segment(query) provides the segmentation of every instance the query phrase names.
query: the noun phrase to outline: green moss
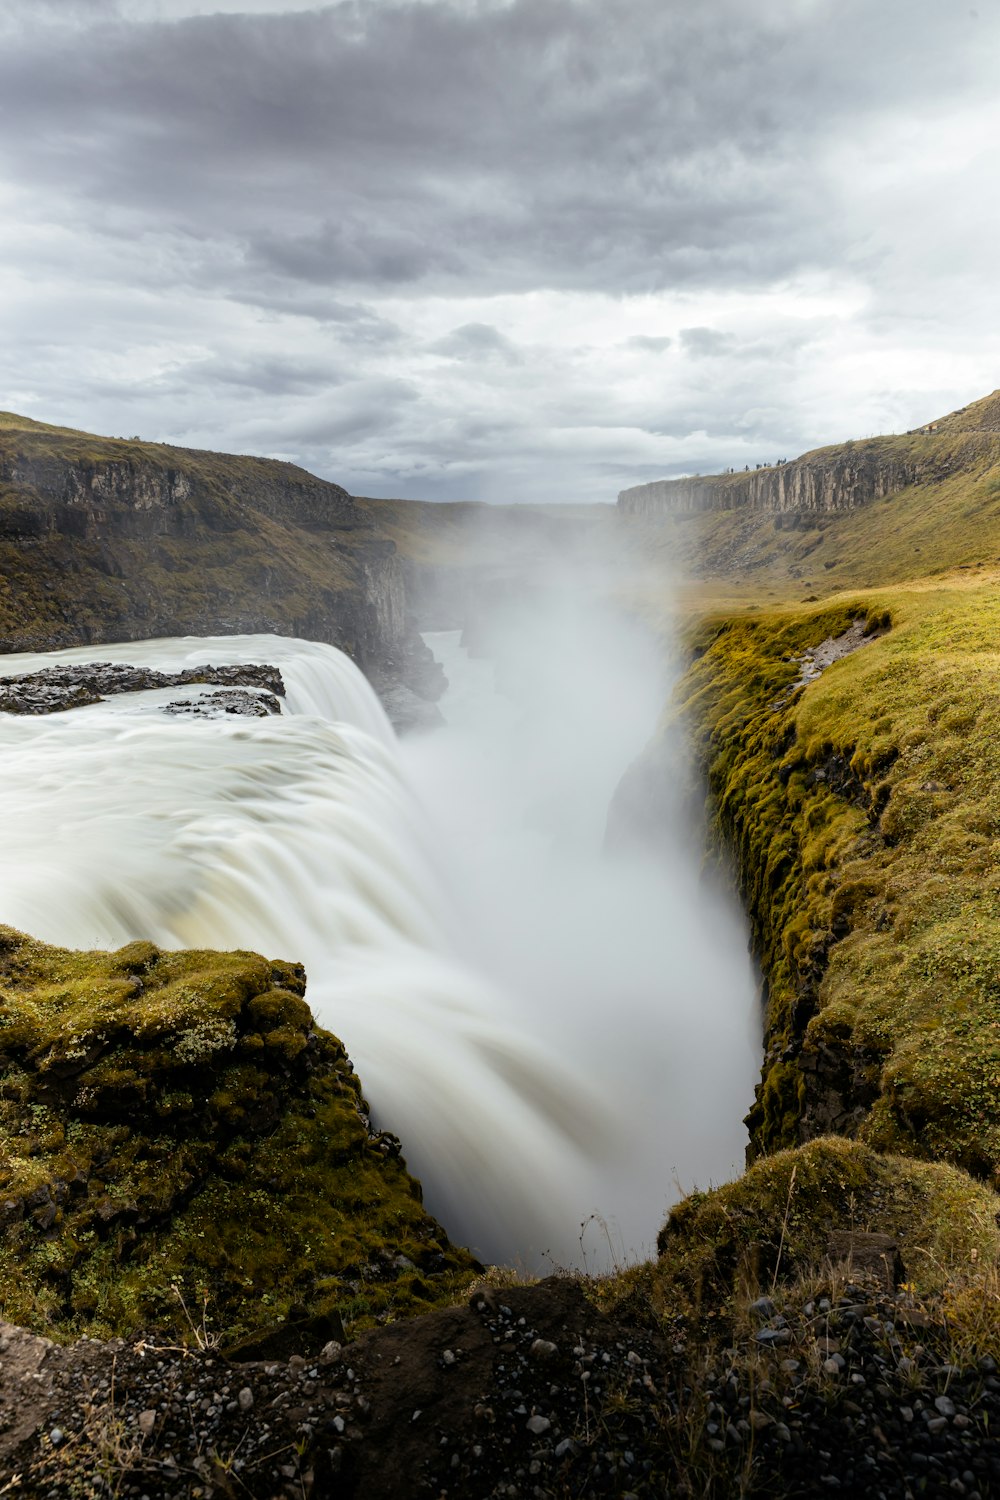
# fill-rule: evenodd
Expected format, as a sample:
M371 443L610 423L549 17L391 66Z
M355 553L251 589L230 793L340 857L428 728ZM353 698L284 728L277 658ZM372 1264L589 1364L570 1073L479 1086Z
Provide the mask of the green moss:
M199 1310L206 1296L214 1329L231 1341L282 1320L334 1312L361 1325L410 1312L451 1296L469 1279L473 1263L421 1208L419 1186L370 1134L360 1087L340 1042L316 1028L304 999L303 970L246 953L165 952L136 942L116 953L80 953L52 948L0 928L0 1295L4 1317L55 1336L165 1330L180 1338L188 1329L175 1288Z
M1000 868L995 842L1000 813L1000 590L986 579L980 584L854 596L819 610L791 609L703 625L699 655L681 686L678 711L689 727L712 794L719 833L735 850L768 994L765 1076L750 1123L757 1151L791 1145L832 1119L831 1089L842 1089L846 1127L885 1149L950 1160L984 1176L1000 1172ZM888 612L891 631L835 665L804 690L793 691L801 650L841 631L852 616L880 622Z
M674 1207L660 1236L661 1256L657 1271L665 1304L701 1307L717 1303L746 1287L769 1286L776 1276L793 1279L822 1271L830 1233L846 1230L887 1234L897 1242L909 1282L922 1296L946 1290L958 1273L972 1266L992 1267L1000 1254L1000 1233L996 1220L1000 1197L956 1168L878 1153L861 1144L830 1136L756 1162L738 1181L708 1193L694 1194Z

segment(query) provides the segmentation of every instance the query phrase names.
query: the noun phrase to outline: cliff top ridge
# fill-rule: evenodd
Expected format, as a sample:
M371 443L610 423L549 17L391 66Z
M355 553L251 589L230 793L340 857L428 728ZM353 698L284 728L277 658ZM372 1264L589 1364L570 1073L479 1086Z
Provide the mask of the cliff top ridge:
M914 431L979 432L1000 433L1000 388L982 398L959 408L942 418L927 424L924 428Z

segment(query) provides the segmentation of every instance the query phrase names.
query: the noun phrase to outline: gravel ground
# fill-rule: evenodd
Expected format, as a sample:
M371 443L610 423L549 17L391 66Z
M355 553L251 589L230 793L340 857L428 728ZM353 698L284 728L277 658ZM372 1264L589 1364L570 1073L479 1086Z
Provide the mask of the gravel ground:
M0 1345L0 1494L88 1497L334 1497L338 1500L495 1500L716 1495L921 1497L1000 1494L1000 1379L989 1357L962 1369L941 1361L946 1335L905 1297L847 1286L841 1295L792 1306L762 1298L743 1337L707 1361L687 1348L682 1332L630 1326L597 1312L578 1281L553 1278L534 1287L476 1291L468 1306L443 1310L281 1363L231 1364L213 1350L186 1352L140 1341L58 1347L4 1324Z

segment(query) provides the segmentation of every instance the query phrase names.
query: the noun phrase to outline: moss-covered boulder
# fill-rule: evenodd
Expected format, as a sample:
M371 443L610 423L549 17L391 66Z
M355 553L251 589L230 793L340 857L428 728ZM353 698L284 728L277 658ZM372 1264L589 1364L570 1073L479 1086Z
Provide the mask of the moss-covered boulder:
M340 1041L313 1025L302 967L243 952L165 952L140 941L113 953L62 951L0 927L0 1315L51 1335L123 1334L152 1329L222 1336L229 1343L290 1322L317 1329L368 1324L427 1307L454 1292L474 1266L421 1207L419 1184L406 1173L395 1139L373 1131L358 1081Z
M1000 1197L961 1170L947 1165L881 1154L860 1143L834 1136L757 1161L740 1179L713 1191L692 1194L673 1209L658 1238L660 1283L671 1288L674 1301L702 1308L721 1305L731 1294L766 1287L782 1278L807 1276L829 1270L830 1237L843 1233L887 1235L897 1245L909 1284L922 1294L939 1293L971 1266L990 1272L1000 1255L1000 1231L997 1224Z

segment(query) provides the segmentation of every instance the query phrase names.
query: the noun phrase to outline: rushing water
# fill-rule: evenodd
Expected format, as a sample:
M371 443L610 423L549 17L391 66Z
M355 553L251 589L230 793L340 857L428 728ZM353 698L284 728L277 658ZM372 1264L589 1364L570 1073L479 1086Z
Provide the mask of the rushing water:
M113 947L142 936L166 946L245 947L305 963L313 1012L348 1045L381 1124L399 1134L432 1210L485 1257L565 1264L648 1247L674 1189L730 1175L741 1151L740 1126L753 1080L752 989L739 927L692 875L690 860L669 867L605 860L600 852L604 815L615 782L651 725L652 699L632 710L603 703L616 728L588 753L568 698L557 714L578 766L571 772L558 732L538 732L538 703L497 693L489 666L469 661L453 636L431 638L453 682L443 706L450 726L399 748L374 694L350 662L330 646L261 636L156 641L5 658L4 675L59 662L113 659L167 669L252 660L280 667L288 689L284 713L268 719L194 719L164 715L161 706L193 690L161 689L37 719L0 715L1 920L64 946ZM593 664L587 679L592 721L602 684Z

